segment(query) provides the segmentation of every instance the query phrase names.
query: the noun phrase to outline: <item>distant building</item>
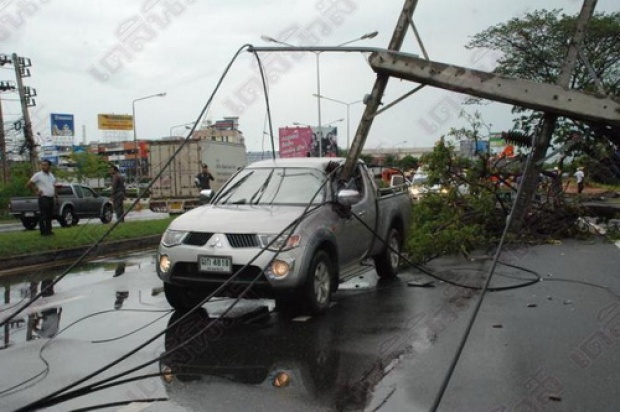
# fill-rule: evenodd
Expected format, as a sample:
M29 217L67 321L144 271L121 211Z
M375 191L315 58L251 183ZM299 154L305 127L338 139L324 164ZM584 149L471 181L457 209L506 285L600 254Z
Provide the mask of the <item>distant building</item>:
M243 134L239 129L238 117L225 117L221 120L217 120L214 124L208 120L197 130L192 135L192 139L219 141L233 143L244 143L244 138Z

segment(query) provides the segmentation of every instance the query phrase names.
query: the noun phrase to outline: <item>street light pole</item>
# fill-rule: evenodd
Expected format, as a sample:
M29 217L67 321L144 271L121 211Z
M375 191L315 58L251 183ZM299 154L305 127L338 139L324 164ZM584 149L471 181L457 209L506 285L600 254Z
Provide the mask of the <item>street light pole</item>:
M192 124L193 126L194 122L190 122L182 124L181 124L170 127L169 136L169 137L173 137L172 134L173 129L183 126L185 126L186 131L187 130L190 130Z
M324 99L332 101L336 103L342 104L346 106L346 111L347 133L347 142L346 149L348 153L350 141L350 106L354 104L361 103L363 100L359 100L353 101L348 103L343 101L318 94L314 94L313 96L318 97L320 101L320 99Z
M164 93L160 93L138 98L133 100L132 105L132 114L133 136L134 145L135 177L136 183L139 183L140 165L140 159L137 140L136 126L135 105L136 101L144 100L156 97L165 97L167 92L162 92Z
M314 51L316 58L316 68L317 90L316 96L317 96L318 131L319 147L319 157L323 157L322 138L321 107L321 99L320 76L320 57L321 51ZM376 37L378 35L378 31L372 31L374 32L367 33L357 38L337 45L334 47L339 47L359 41ZM280 44L291 47L295 47L294 45L284 42L283 42L271 37L262 35L261 38L265 41Z

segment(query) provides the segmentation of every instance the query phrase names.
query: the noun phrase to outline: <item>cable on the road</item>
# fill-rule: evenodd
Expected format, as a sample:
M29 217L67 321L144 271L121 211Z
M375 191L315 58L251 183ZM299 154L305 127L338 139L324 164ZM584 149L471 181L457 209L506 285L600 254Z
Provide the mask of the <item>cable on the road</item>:
M10 395L17 392L17 388L20 391L27 389L33 386L48 375L51 367L43 355L43 352L52 341L58 336L67 330L79 323L90 318L109 313L126 312L155 313L166 312L164 316L172 312L170 309L164 310L136 309L121 309L119 310L113 309L101 311L92 313L76 320L60 330L53 337L49 338L39 350L38 356L45 365L45 368L41 371L33 376L22 381L8 388L0 390L0 398ZM29 383L30 385L23 387ZM38 380L37 382L32 382Z
M150 322L147 323L138 328L137 328L132 331L116 337L112 338L97 340L92 340L91 343L96 344L107 343L120 340L130 336L142 330L164 318L164 317L173 312L173 310L169 310L168 312Z

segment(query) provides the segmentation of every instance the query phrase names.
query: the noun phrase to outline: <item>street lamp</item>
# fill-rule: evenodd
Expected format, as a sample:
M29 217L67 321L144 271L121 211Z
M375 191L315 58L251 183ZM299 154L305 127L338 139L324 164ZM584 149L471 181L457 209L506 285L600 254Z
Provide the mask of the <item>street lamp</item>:
M173 137L172 133L173 129L183 126L185 127L185 130L190 130L192 125L195 123L193 122L188 122L190 123L186 123L177 125L170 127L169 136L169 137Z
M144 100L156 97L165 97L167 92L160 93L151 95L139 98L133 100L132 105L132 113L133 135L134 146L135 158L135 175L136 183L139 183L139 178L138 180L140 168L139 167L140 159L137 141L136 127L135 104L137 101Z
M346 106L346 110L347 132L347 142L346 149L348 153L350 141L350 106L354 104L361 103L363 100L357 100L349 103L322 95L312 94L316 97L320 99L325 99L337 103L342 104Z
M316 62L317 102L319 145L319 157L322 157L323 153L322 146L322 134L321 111L321 105L320 72L320 55L323 51L314 51ZM339 47L359 41L376 37L378 35L378 31L372 31L374 32L367 33L357 38L337 45L334 47ZM262 35L261 39L265 41L280 44L291 47L296 47L293 45L268 36Z

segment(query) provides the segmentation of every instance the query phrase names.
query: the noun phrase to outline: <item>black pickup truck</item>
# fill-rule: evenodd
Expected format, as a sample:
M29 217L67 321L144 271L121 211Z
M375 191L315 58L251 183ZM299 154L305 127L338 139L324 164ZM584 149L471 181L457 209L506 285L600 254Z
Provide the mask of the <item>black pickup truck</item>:
M54 207L54 217L62 227L77 225L80 219L91 218L98 218L104 223L108 223L112 220L113 214L113 206L109 199L98 194L94 190L87 186L78 184L56 184L58 197ZM15 197L10 199L9 210L11 215L21 220L24 227L29 230L36 228L39 218L38 201L38 197Z

